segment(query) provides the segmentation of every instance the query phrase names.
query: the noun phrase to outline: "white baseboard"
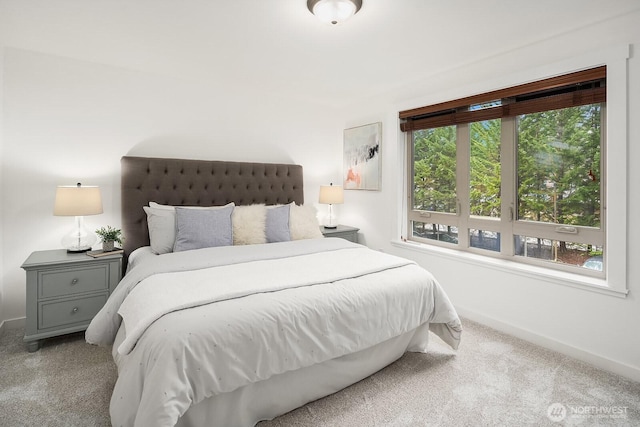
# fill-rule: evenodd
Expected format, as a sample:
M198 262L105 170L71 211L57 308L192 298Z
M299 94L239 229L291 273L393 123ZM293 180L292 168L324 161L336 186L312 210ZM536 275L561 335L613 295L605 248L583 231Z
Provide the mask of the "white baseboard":
M614 373L634 381L640 382L640 369L636 367L600 356L556 340L484 315L476 312L459 307L455 307L460 316L510 335L579 360L606 371Z
M23 317L21 318L11 319L5 320L0 323L0 337L7 330L20 328L24 328L26 320L27 319Z

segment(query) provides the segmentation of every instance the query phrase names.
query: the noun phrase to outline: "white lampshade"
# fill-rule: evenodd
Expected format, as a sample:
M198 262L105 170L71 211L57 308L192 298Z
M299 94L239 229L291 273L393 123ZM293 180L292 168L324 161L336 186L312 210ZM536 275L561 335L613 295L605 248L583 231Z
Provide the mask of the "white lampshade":
M319 203L324 204L340 204L344 203L344 195L342 186L336 186L332 185L324 185L320 187Z
M322 21L333 24L337 24L345 21L358 12L362 5L362 0L308 0L307 5L310 11Z
M83 186L79 183L75 186L61 186L57 187L54 205L54 210L53 214L56 216L75 216L75 227L62 240L62 245L70 252L80 252L90 250L92 246L97 240L95 233L85 230L83 217L86 215L94 215L103 213L103 209L99 187L93 186Z
M56 192L54 208L54 216L77 216L94 215L103 213L103 209L100 190L98 186L83 186L79 183L75 186L58 186Z
M328 210L327 223L323 226L326 228L333 229L337 227L333 210L333 204L342 204L344 200L343 186L335 186L332 184L329 185L324 185L320 187L319 199L319 203L324 204L328 204Z

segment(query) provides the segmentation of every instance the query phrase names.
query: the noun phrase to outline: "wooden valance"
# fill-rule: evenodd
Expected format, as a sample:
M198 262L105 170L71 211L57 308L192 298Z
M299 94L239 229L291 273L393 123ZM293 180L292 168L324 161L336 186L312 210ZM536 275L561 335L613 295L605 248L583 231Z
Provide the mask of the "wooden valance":
M401 131L407 131L431 128L486 120L596 103L606 102L606 66L576 72L507 88L436 104L399 112L399 119L404 120L401 124ZM500 106L470 110L469 106L498 101L504 101Z

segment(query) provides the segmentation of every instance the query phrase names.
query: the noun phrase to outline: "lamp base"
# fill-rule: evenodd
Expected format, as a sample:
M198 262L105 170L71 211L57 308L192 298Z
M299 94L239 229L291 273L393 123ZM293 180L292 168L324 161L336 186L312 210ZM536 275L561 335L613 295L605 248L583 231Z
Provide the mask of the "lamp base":
M324 225L324 228L327 229L336 229L337 227L337 225Z
M66 248L68 253L82 253L91 250L91 247L84 247L80 248Z
M75 228L62 238L62 244L63 248L67 249L67 252L72 253L78 252L79 253L89 251L97 240L97 236L85 228L82 216L76 216L76 224Z

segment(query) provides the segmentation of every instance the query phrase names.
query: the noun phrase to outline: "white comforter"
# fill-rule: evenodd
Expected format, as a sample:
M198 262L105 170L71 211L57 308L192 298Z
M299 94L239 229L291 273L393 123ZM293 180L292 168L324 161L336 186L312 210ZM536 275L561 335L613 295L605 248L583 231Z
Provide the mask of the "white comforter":
M371 250L341 239L316 239L265 245L213 248L158 256L132 269L125 277L101 312L93 320L86 334L87 342L107 345L112 344L122 317L127 336L118 349L119 376L111 401L112 425L173 426L190 406L205 399L281 373L306 367L367 348L426 324L455 349L461 336L459 319L445 294L430 274L410 261Z

